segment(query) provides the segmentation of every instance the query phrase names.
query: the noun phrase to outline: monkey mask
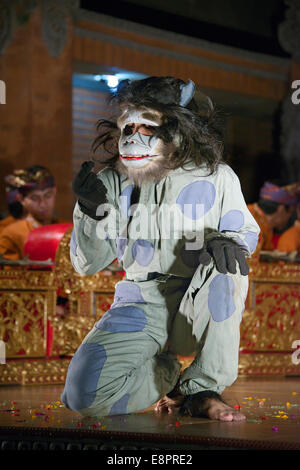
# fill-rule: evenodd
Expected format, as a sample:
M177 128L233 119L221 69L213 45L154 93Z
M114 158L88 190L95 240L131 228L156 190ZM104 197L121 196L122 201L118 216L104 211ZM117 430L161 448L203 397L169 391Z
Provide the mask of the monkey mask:
M160 130L162 125L168 125L164 115L164 105L185 107L193 98L195 86L191 79L186 83L177 84L177 96L170 96L170 90L165 85L165 94L162 88L157 88L157 96L155 96L155 83L152 78L139 81L140 88L138 88L136 94L132 93L132 98L127 94L126 98L120 102L121 114L117 121L121 133L118 146L120 158L117 164L117 170L122 173L128 175L139 186L143 181L152 181L160 178L166 174L169 170L164 165L176 148L178 138L174 135L172 141L168 142L160 137ZM123 89L130 86L127 79L123 85ZM155 76L158 84L161 79ZM144 94L141 87L144 81ZM122 95L122 81L121 83L121 97ZM167 99L169 103L163 103Z

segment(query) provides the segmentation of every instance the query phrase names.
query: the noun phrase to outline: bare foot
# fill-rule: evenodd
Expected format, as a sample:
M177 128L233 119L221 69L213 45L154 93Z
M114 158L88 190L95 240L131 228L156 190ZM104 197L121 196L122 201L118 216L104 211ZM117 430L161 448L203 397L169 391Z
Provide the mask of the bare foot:
M222 400L221 396L214 392L201 392L194 395L190 395L183 404L181 411L186 414L196 417L207 417L214 420L227 421L242 421L246 419L246 416L240 412L232 408L228 405Z
M211 419L223 421L242 421L246 419L246 416L240 412L232 408L225 403L216 399L211 398L206 400L205 409L204 407L203 414Z
M179 395L172 397L172 398L166 395L158 401L155 407L155 411L159 413L166 412L168 412L168 414L173 414L179 411L179 410L184 399L183 395L179 394Z

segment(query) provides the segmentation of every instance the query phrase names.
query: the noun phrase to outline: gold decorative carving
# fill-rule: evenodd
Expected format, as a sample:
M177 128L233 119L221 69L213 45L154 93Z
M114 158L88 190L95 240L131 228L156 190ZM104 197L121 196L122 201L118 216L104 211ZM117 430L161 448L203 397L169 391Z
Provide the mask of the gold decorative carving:
M95 305L96 315L97 319L101 318L104 314L110 307L113 302L114 297L114 293L95 293Z
M282 375L287 376L300 375L300 365L293 364L292 359L292 353L241 353L239 357L239 376L248 375L258 376L259 375Z
M0 292L0 309L1 313L0 320L0 338L6 342L6 357L20 357L24 356L33 357L40 357L45 355L46 351L46 340L47 312L48 306L51 305L51 292L27 291L16 290L14 291Z
M290 284L256 283L255 288L255 309L249 310L245 310L241 326L241 347L247 349L259 351L287 351L291 350L293 341L300 338L300 323L299 319L300 305L300 289L298 284Z
M70 358L65 358L63 359L42 359L32 360L28 359L16 360L10 360L5 364L1 364L0 385L30 385L53 384L64 384L66 375L70 360Z
M0 320L0 338L6 342L6 358L39 357L45 357L47 353L51 352L51 357L73 355L94 324L109 308L112 302L116 283L123 278L122 273L116 273L109 270L98 273L92 276L82 276L75 272L70 260L69 250L72 227L64 234L57 251L54 268L45 270L32 269L22 267L5 269L0 272L0 279L1 283L0 298L1 313ZM9 365L10 375L3 374L4 368L0 370L3 384L3 377L7 378L7 383L24 383L24 377L18 376L18 370L28 363L23 361L15 363L13 371ZM58 290L68 297L69 307L63 316L56 314L56 302ZM48 383L49 377L42 374L35 376L35 369L28 368L26 372L27 381L34 383ZM53 379L55 383L59 379Z
M79 315L85 316L89 316L93 315L94 311L93 302L93 293L92 291L89 291L85 292L80 292L77 297L79 299L76 301L77 305L77 309L75 313Z
M240 361L239 369L241 374L252 375L286 375L300 374L300 367L293 364L291 359L293 351L292 346L294 341L300 339L300 264L296 263L278 261L270 262L259 262L255 259L250 261L249 289L246 304L246 308L241 322Z
M116 283L120 281L123 277L123 275L117 274L110 271L104 271L88 276L82 276L75 272L70 260L70 241L72 230L70 227L65 233L60 243L56 254L54 274L55 274L55 281L58 287L59 286L69 295L80 292L90 291L105 292L114 292Z
M279 282L293 282L300 283L300 263L295 263L282 261L266 262L255 259L251 260L250 258L249 263L250 273L249 273L251 280L263 282L270 282L274 281Z
M25 385L54 384L64 384L67 371L71 358L62 358L58 359L42 359L32 360L28 359L10 360L5 364L1 364L0 385L17 384ZM292 364L291 353L282 354L278 353L253 353L251 354L240 354L239 363L239 376L254 376L299 375L300 371L300 366ZM190 365L194 358L178 356L178 358L183 370Z
M34 270L23 268L17 269L12 269L4 270L0 271L0 290L6 290L10 289L14 290L17 289L36 290L34 289L43 290L56 290L54 275L53 271L43 271L34 269Z
M58 317L56 316L51 319L51 325L53 328L53 333L52 356L63 355L73 355L78 348L84 338L91 329L96 321L95 315L90 317L78 315L68 315L64 318Z
M0 272L0 305L1 309L0 324L0 339L6 340L6 355L8 362L0 368L0 383L63 383L65 379L66 361L62 356L72 356L95 323L111 306L114 296L115 286L123 277L123 273L106 270L91 276L82 276L75 272L70 260L69 249L72 229L69 229L62 239L57 251L54 268L50 270L27 269L23 267L16 269L5 269ZM246 303L246 307L241 324L240 360L239 373L243 375L256 374L266 375L299 374L299 366L294 365L291 360L293 342L300 338L300 269L299 264L287 262L260 262L255 258L250 261L249 290ZM56 313L57 290L68 297L69 307L62 316ZM183 369L191 364L193 357L178 357ZM46 358L46 354L51 351L51 356ZM60 357L55 362L53 357ZM64 367L58 366L63 361ZM30 360L38 357L42 359ZM12 358L19 358L15 362ZM51 338L53 332L53 343Z

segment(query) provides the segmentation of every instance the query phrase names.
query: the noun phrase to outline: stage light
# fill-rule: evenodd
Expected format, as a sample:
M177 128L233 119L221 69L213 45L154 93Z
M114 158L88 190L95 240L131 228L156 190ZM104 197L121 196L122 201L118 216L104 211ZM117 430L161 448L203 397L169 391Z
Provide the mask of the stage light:
M96 81L100 81L101 79L101 75L94 75L94 80Z
M111 75L106 77L107 83L107 84L110 88L114 88L117 87L118 83L119 83L119 79L115 75Z

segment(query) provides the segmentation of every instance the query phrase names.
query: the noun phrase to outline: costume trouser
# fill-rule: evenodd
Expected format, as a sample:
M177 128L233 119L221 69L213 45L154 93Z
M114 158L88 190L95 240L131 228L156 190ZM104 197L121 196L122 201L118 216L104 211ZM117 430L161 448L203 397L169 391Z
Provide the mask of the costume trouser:
M196 356L193 362L182 374L180 381L180 390L184 395L196 393L203 390L209 390L221 393L225 387L230 385L237 379L239 346L239 329L248 287L248 278L239 274L219 274L212 263L208 266L199 266L192 279L187 279L164 275L159 276L152 280L136 282L127 280L117 283L114 301L111 307L88 334L70 362L62 399L66 406L85 416L99 416L137 412L150 406L173 389L179 379L181 366L177 360L177 354Z

